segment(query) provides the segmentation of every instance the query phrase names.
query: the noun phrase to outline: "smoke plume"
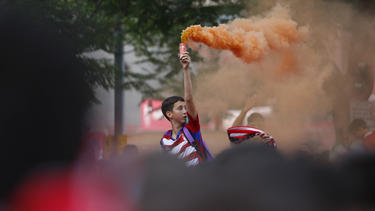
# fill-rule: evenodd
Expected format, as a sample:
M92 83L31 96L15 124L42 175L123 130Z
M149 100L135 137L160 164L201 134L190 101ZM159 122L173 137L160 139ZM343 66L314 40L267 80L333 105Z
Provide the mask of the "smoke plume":
M241 109L249 96L255 93L260 97L258 105L262 106L267 105L272 107L272 114L266 117L268 130L278 142L279 148L283 150L299 149L305 142L317 143L319 150L328 150L334 142L333 113L343 119L347 119L346 115L345 104L341 103L350 101L350 81L341 80L349 75L350 67L360 62L364 62L371 65L375 51L374 43L371 38L375 34L374 18L362 15L361 12L344 3L332 3L325 1L301 1L286 0L277 5L274 1L267 1L267 7L258 6L263 10L256 15L245 19L237 19L227 24L216 27L209 27L193 26L186 29L182 35L182 41L187 42L190 47L202 55L204 62L197 65L196 89L195 94L198 107L200 113L206 113L217 118L224 118L228 109ZM316 138L310 135L317 135L310 125L323 123L328 123L329 127L323 129L327 131ZM345 130L347 122L338 126ZM272 3L274 8L268 8Z
M261 60L271 50L280 50L289 48L294 43L298 43L305 39L308 31L306 27L297 27L297 23L291 19L286 9L280 6L276 6L265 18L236 19L228 24L221 24L216 27L203 27L199 25L190 26L182 32L181 41L185 43L194 42L198 42L203 43L211 48L223 50L230 50L235 55L247 63Z

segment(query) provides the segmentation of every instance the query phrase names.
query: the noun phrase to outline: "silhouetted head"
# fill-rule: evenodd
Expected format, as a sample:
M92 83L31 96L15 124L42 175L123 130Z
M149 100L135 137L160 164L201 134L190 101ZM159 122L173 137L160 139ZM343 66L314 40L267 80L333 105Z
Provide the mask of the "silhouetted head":
M265 120L263 116L259 113L255 112L256 113L252 113L247 119L248 126L253 127L260 129L264 129L264 124Z

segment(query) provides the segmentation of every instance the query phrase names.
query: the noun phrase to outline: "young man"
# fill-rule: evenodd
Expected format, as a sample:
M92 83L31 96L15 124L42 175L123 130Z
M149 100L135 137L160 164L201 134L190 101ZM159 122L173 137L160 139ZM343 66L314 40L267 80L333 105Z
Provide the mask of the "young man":
M249 143L259 143L264 144L272 148L277 148L275 140L269 134L264 131L264 126L265 120L263 116L259 113L252 113L247 119L247 125L246 127L243 121L246 116L247 112L255 106L257 102L257 98L255 94L252 97L248 98L245 104L240 113L235 120L230 128L227 129L228 137L232 144Z
M207 159L211 159L213 158L205 144L202 138L200 130L199 118L193 101L192 90L192 86L189 69L190 59L188 52L186 52L180 56L180 62L183 68L184 74L184 91L185 99L178 96L167 97L162 104L162 111L165 117L170 121L172 129L166 132L163 136L160 142L162 149L176 155L180 159L184 160L187 166L194 166Z

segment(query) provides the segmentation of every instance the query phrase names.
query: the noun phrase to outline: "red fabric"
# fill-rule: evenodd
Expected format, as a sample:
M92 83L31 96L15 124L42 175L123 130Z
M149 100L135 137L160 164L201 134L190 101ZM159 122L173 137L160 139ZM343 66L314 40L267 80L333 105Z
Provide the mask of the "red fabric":
M77 176L68 171L54 171L40 174L31 178L21 185L11 197L10 206L10 211L120 211L133 210L123 198L118 190L112 185L103 180L88 175L84 176Z
M192 136L196 142L198 147L201 152L205 154L206 153L206 149L203 143L203 139L201 134L200 131L200 126L199 117L198 113L194 119L188 112L187 115L189 120L187 124L185 126L191 133ZM201 162L203 159L200 155L199 158Z
M235 144L239 144L245 141L250 140L251 140L252 137L264 134L266 133L264 131L253 127L245 126L234 126L227 129L228 136L230 141ZM272 137L273 136L268 136L267 138L263 137L261 137L268 141L264 143L273 148L277 148L277 147L276 143Z
M245 136L249 134L261 134L265 133L265 132L259 129L253 127L245 126L235 126L228 128L227 131L228 134L232 134L237 133L242 134L244 135L238 135L238 137Z
M185 127L189 129L190 132L195 133L199 132L200 130L199 116L197 115L195 119L188 113L187 114L189 120L187 124L185 124Z

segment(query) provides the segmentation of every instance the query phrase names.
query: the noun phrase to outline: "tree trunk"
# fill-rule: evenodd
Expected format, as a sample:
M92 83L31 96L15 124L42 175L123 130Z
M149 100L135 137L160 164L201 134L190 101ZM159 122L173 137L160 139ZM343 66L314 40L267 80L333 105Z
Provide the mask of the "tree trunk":
M118 149L120 142L120 137L125 134L124 107L124 92L123 88L125 67L124 64L124 59L123 31L121 24L118 24L115 30L114 37L114 44L115 70L115 74L114 101L114 130L114 149L113 153L118 154Z

